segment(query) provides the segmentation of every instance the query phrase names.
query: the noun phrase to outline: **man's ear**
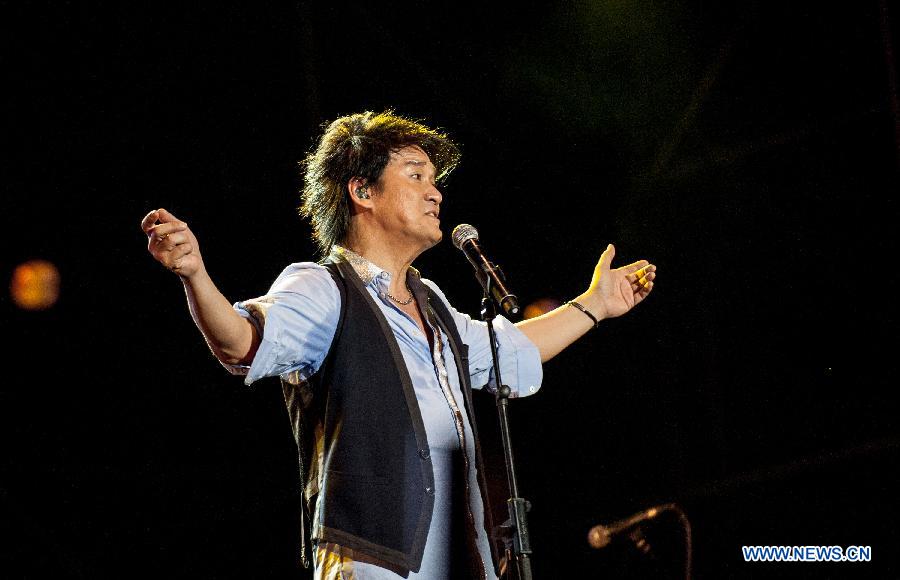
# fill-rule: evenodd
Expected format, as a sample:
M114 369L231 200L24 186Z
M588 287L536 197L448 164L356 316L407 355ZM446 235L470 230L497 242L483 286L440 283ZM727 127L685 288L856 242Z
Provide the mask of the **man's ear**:
M347 184L347 189L350 199L354 206L367 209L372 207L371 194L367 180L360 177L352 177Z

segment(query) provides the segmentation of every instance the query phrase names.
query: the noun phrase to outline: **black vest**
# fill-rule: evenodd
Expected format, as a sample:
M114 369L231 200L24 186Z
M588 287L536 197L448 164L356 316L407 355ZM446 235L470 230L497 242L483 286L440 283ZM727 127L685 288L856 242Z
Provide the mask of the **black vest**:
M317 510L318 526L310 532L313 539L338 544L377 558L401 570L419 571L434 506L434 478L426 433L409 373L390 325L349 262L326 263L341 295L340 317L331 347L320 369L304 387L312 392L301 395L296 386L282 383L300 454L301 481L305 483L316 440L311 432L317 428L323 443L323 480L317 501L310 502ZM450 345L457 367L467 413L476 448L475 466L485 511L485 532L490 539L491 526L487 490L474 416L467 352L452 317L442 300L428 288L428 305ZM308 523L303 521L304 559Z

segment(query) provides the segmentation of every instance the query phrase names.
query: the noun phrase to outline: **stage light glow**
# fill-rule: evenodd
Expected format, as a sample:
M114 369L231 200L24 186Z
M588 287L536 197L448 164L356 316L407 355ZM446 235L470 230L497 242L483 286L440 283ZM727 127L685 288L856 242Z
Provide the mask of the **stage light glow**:
M562 305L560 301L554 298L542 298L532 302L525 307L523 315L524 319L528 319L537 317L547 313Z
M44 260L31 260L16 267L13 273L10 286L10 291L13 302L20 308L27 310L44 310L53 306L59 298L60 286L60 275L56 266L51 262Z

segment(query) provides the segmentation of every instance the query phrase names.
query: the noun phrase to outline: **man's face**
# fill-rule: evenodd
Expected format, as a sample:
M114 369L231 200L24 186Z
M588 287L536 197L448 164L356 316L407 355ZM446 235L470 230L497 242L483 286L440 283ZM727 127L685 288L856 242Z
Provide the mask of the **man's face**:
M442 195L435 185L435 168L427 154L418 147L410 146L391 154L391 158L375 188L377 195L373 196L375 214L381 226L399 241L408 242L418 245L421 252L435 245L443 238L438 217Z

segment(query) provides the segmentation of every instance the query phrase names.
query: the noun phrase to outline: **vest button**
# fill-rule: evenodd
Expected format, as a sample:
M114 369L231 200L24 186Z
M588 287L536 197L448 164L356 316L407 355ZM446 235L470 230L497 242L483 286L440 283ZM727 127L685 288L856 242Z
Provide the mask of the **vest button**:
M428 449L422 449L418 451L420 456L423 460L426 460L430 458L430 450Z
M430 496L434 496L435 495L435 491L433 487L426 487L425 489L425 493Z

